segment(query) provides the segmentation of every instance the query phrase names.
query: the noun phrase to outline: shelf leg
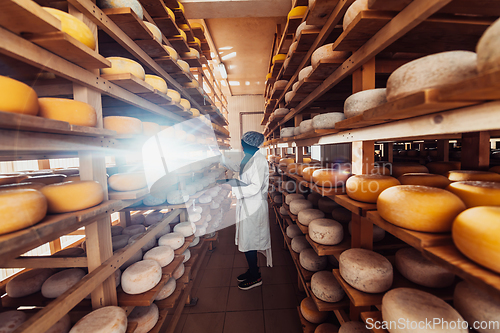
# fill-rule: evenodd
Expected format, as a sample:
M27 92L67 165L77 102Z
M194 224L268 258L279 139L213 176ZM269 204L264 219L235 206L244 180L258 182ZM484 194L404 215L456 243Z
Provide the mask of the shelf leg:
M362 217L356 214L352 214L351 227L352 238L351 239L351 248L361 248L371 250L373 249L373 224L365 218Z
M361 91L375 88L375 58L368 61L362 66L360 68L353 72L352 77L352 88L353 94Z
M356 141L352 143L352 173L357 175L362 174L370 174L373 168L374 162L374 141Z
M437 140L437 146L438 156L438 160L443 161L449 161L449 140Z
M490 161L490 136L489 132L475 132L473 133L463 133L462 136L461 167L464 170L488 170Z
M350 311L349 316L352 322L353 321L359 321L360 319L360 313L370 311L370 307L369 306L355 307L353 303L351 301L350 306Z
M119 217L120 223L118 224L124 228L131 224L131 216L129 211L121 212L123 211L119 212Z
M53 254L61 250L61 243L60 238L58 238L53 241L49 242L50 250L51 254Z

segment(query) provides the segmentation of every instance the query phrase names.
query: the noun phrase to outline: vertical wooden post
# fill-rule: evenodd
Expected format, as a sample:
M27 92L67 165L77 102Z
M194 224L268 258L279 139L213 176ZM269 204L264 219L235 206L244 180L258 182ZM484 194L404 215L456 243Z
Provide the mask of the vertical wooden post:
M353 213L351 220L351 248L361 248L371 250L373 249L373 224L365 218Z
M50 253L53 254L61 250L61 243L60 238L58 238L54 240L50 242L49 241Z
M393 143L391 142L389 143L384 143L384 160L386 160L391 163L393 163Z
M50 169L50 160L46 159L42 160L38 160L38 166L39 170Z
M353 94L361 91L375 88L375 58L368 61L362 66L358 69L352 74L352 88Z
M357 141L352 143L352 174L369 174L373 168L374 162L374 141Z
M449 161L449 140L437 140L437 144L438 158L439 161Z
M131 224L131 216L129 211L122 211L124 212L119 212L119 216L120 224L118 224L124 228Z
M463 133L462 136L461 167L464 170L488 170L490 161L490 136L489 132L475 132L473 133Z

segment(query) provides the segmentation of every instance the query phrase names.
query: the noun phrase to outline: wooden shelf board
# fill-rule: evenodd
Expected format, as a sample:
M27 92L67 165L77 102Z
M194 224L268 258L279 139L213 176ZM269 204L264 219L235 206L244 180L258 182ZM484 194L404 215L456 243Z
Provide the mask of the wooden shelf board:
M350 301L348 297L345 297L341 300L337 302L326 302L321 300L315 296L311 289L311 284L312 283L308 282L307 287L309 290L310 297L313 299L319 311L332 311L336 310L349 308L350 304Z
M299 17L289 17L282 36L278 53L281 54L286 54L288 51L289 44L287 47L287 43L285 43L286 38L287 39L291 39L295 33L297 28L301 23L303 19L302 15Z
M351 248L351 237L345 236L341 243L334 245L325 245L319 244L315 242L310 238L308 234L306 234L306 238L311 246L319 256L334 255L337 259L340 254L346 250Z
M179 298L182 292L185 287L185 284L181 283L177 283L176 284L176 288L173 294L163 300L157 301L155 303L159 308L160 309L173 309ZM176 281L177 282L179 282L180 279Z
M153 303L163 287L165 286L168 281L170 277L163 275L159 283L155 287L148 291L140 294L131 295L124 292L120 285L117 289L117 294L118 304L121 306L149 306Z
M59 32L61 29L61 22L57 18L46 11L39 5L32 1L14 1L10 0L2 3L2 10L0 13L0 18L1 26L17 34L26 33L48 33Z
M161 330L161 328L163 325L168 316L169 312L170 309L166 308L160 308L159 311L159 315L158 320L156 324L149 332L150 333L159 333Z
M440 88L438 92L439 98L444 101L448 100L449 101L482 101L500 99L500 71L494 71L484 74L478 75L477 77L466 80Z
M271 94L270 99L276 99L278 98L283 94L284 90L285 89L273 89L273 90Z
M42 292L38 292L24 297L14 298L10 297L6 295L1 299L2 307L7 308L17 308L23 306L29 306L44 307L48 305L56 299L52 299L46 298L40 293ZM84 299L76 305L74 309L91 309L91 299Z
M374 311L370 312L362 312L360 315L363 321L366 323L370 322L371 323L379 322L380 324L383 320L382 315L380 311ZM373 333L390 333L385 329L380 328L378 329L374 327L370 330Z
M191 68L198 67L196 68L200 68L202 67L202 63L200 62L200 58L199 58L192 56L190 57L181 57L181 59L187 62Z
M124 7L120 8L107 8L101 9L123 32L133 40L150 40L154 38L153 34L151 33L149 29L145 24L130 7Z
M350 198L346 195L336 195L334 198L335 202L347 209L351 211L353 213L360 216L366 216L367 211L372 211L377 209L377 208L376 204L360 202L352 199Z
M111 190L108 191L108 195L110 200L129 200L138 199L142 198L148 194L149 194L149 189L147 188L137 190L133 191L124 191L122 192ZM153 209L155 208L151 208L149 209Z
M177 82L181 84L186 83L192 82L192 81L194 78L189 74L182 71L177 73L172 73L171 75Z
M182 72L182 70L175 60L173 59L169 56L164 56L162 57L156 58L154 59L157 64L169 74L173 74Z
M168 37L167 39L175 50L179 53L185 53L189 52L189 47L185 40L181 37Z
M183 208L187 208L191 206L193 201L194 200L191 200L184 204L173 205L166 203L161 205L153 206L147 206L143 205L132 207L127 207L121 210L124 211L138 211L157 210L172 209ZM141 196L137 197L141 199ZM123 193L121 192L115 192L118 193ZM127 192L122 192L125 193Z
M162 268L162 272L163 276L171 277L173 276L173 272L181 265L184 258L182 257L184 256L175 256L173 261L168 265Z
M275 61L274 65L273 63L271 74L272 72L272 77L277 77L284 63L284 60L277 60L279 61Z
M316 66L308 77L308 79L313 80L323 80L330 76L337 68L339 68L346 59L339 59L337 60L329 60L331 61L324 60L320 60L317 66Z
M337 5L339 1L337 0L331 1L333 0L316 0L313 4L309 9L309 13L307 17L306 21L308 25L324 25L327 21L334 9Z
M174 21L169 17L171 16L165 16L161 17L155 17L154 20L156 24L164 36L168 37L167 38L175 36L180 34L179 30L177 26Z
M176 106L172 102L171 98L165 94L161 92L156 89L155 88L153 92L139 93L138 95L147 100L153 103L158 104L164 105L167 104L172 103L172 106Z
M121 74L102 74L101 77L131 92L136 94L143 93L149 93L154 92L154 88L149 84L133 75L129 73L125 73Z
M161 42L154 37L153 39L143 40L135 40L135 43L148 55L152 58L167 56L169 56L169 54L162 45Z
M134 333L137 328L138 324L138 322L128 322L127 325L126 333Z
M448 244L452 238L450 233L441 234L431 233L427 233L409 230L399 227L388 222L381 218L377 211L369 211L366 216L369 221L378 226L420 251L426 248L435 246L444 245Z
M299 83L295 92L296 96L300 96L303 94L309 94L312 92L324 82L322 81L316 80L312 80L308 78L307 78L300 81L299 82L301 83ZM293 99L292 97L292 101L295 102L295 95Z
M309 50L312 46L320 32L321 29L312 29L308 30L303 30L298 37L297 35L296 37L297 45L296 52L308 52Z

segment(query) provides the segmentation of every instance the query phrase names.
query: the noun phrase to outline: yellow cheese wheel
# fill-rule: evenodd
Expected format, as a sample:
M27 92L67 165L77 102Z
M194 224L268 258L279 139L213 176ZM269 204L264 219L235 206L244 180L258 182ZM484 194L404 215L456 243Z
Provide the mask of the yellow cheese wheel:
M191 108L190 111L191 112L193 117L199 117L200 115L200 114L199 110L195 108Z
M151 122L142 122L143 130L143 134L147 136L152 136L160 132L161 130L160 126L158 124Z
M451 183L446 189L461 198L468 208L479 206L500 206L500 183L496 182L474 181L461 181Z
M373 174L375 175L355 175L349 178L346 183L346 192L349 197L353 199L358 201L372 203L376 203L379 196L383 191L389 188L400 184L400 182L395 178L389 176L379 175Z
M268 73L266 76L266 80L273 78L272 77L272 73Z
M81 180L79 175L70 175L72 176L67 176L65 180L66 181L79 181Z
M296 169L296 173L300 176L303 176L303 170L307 168L313 166L310 164L303 163L305 164L298 164Z
M25 182L21 183L11 184L0 185L0 191L5 191L23 189L30 189L39 190L43 187L47 185L46 184L39 182Z
M108 116L103 118L103 125L105 129L113 130L120 134L141 134L143 130L142 127L142 123L139 119L131 117L117 116Z
M0 76L0 110L4 112L17 113L36 116L39 111L38 97L36 93L32 88L25 84L16 80L4 76Z
M97 117L95 109L90 105L83 102L70 99L60 98L39 98L39 116L50 119L58 120L67 122L73 125L95 127L97 123Z
M193 30L197 29L201 29L204 34L205 30L205 29L203 25L199 23L191 23L191 27Z
M314 171L321 169L323 168L320 166L310 166L308 167L303 169L302 172L302 176L306 181L311 182L313 181L313 175Z
M303 163L307 163L306 164L313 162L313 160L309 157L303 157Z
M459 162L443 161L435 161L437 162L432 162L425 164L428 169L430 173L442 175L447 176L449 171L454 170L459 170L461 167L461 163Z
M116 191L132 191L141 189L146 187L147 183L146 178L144 173L118 173L109 177L108 184L110 188Z
M47 211L47 200L41 192L33 189L16 189L18 190L0 191L0 234L4 234L26 228L35 224L42 220L45 216Z
M418 185L435 187L442 188L446 188L451 182L445 177L441 175L432 174L428 173L408 173L399 177L398 179L402 185Z
M190 30L189 25L185 24L179 24L178 26L181 30L186 31Z
M282 165L287 166L292 163L295 163L295 159L293 158L283 158L279 160L279 164Z
M155 89L161 92L162 93L167 94L168 90L167 84L165 80L164 79L160 77L155 75L151 75L147 74L146 76L145 74L145 82L149 84Z
M308 7L309 6L296 6L298 7L294 7L288 14L288 18L295 17L300 17L304 16L307 11Z
M273 55L272 62L273 66L275 63L275 62L280 61L284 61L286 58L286 54L278 54L274 56Z
M297 172L298 164L296 163L291 163L287 165L286 172L292 174L297 174Z
M168 89L167 96L169 96L172 100L172 101L176 103L180 103L181 101L181 97L180 93L175 90L171 89Z
M186 61L182 60L177 60L177 63L185 73L190 73L190 67L188 63Z
M201 42L199 38L195 37L194 36L194 41L198 46L199 47L201 48Z
M385 164L374 164L371 171L370 170L370 174L377 174L381 175L390 176L391 175L392 165L384 163Z
M189 48L190 51L186 53L183 53L183 58L187 58L194 57L198 59L200 59L200 55L199 51L193 48Z
M425 166L415 163L395 163L393 164L392 165L392 175L393 177L398 178L403 175L407 173L428 173L429 171Z
M177 0L178 8L179 9L180 9L183 14L185 11L184 6L178 1Z
M196 80L192 80L191 82L185 83L184 82L184 87L189 88L193 88L195 89L199 87L200 86L198 81Z
M145 73L144 69L140 64L133 60L125 58L119 57L109 57L105 58L111 62L111 68L100 68L101 74L130 74L142 80L146 79L145 78Z
M166 10L168 15L173 22L175 23L175 15L174 13L171 9L166 6L164 6L165 10Z
M183 106L186 111L191 109L191 103L186 99L181 98L180 105Z
M178 59L178 55L177 51L173 48L169 46L165 45L163 45L163 47L167 52L171 58L175 61L179 60Z
M452 181L483 181L500 182L500 174L492 172L481 171L465 170L453 170L448 172L448 179Z
M452 222L459 213L466 209L465 205L459 197L448 191L439 188L415 185L401 185L389 188L382 192L378 198L377 203L377 209L381 217L393 224L407 229L425 232L447 232L451 230Z
M330 169L324 168L326 169L318 169L313 172L312 179L314 183L320 186L325 187L343 187L350 175L349 171L344 170Z
M104 192L98 181L80 181L78 182L67 182L48 185L44 187L40 190L47 200L49 213L63 213L82 210L98 205L104 200Z
M500 274L500 238L497 236L500 235L500 207L483 206L467 209L456 217L453 223L452 234L453 240L457 248L466 256L472 260Z
M185 41L187 41L187 37L186 33L182 30L179 30L179 35L175 35L174 37L180 37Z
M89 27L85 23L73 16L67 13L57 9L45 7L43 7L45 10L57 18L61 21L61 30L77 40L93 50L95 50L96 46L96 42L93 34Z
M328 312L324 311L319 311L314 301L311 297L307 297L302 300L300 306L300 310L303 317L308 321L315 324L319 324L323 322L327 319L328 315Z

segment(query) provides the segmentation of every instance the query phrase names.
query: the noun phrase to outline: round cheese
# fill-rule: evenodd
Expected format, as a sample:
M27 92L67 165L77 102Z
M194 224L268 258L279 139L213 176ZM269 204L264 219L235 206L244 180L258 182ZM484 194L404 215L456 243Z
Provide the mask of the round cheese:
M186 203L189 199L189 196L186 191L182 190L174 190L176 191L172 191L167 194L167 201L168 203L173 205Z
M160 264L154 260L143 260L137 262L126 268L121 277L121 285L124 292L128 294L140 294L150 290L158 284L162 276L162 270Z
M493 71L499 69L500 65L500 57L497 51L500 47L500 43L498 40L498 36L500 33L500 24L498 20L497 20L486 30L480 39L478 43L476 48L477 54L477 66L480 73L485 73Z
M393 268L390 262L384 256L369 250L358 248L354 248L343 251L339 258L339 270L340 274L345 281L354 288L367 293L379 293L387 291L391 287L393 280Z
M332 169L318 169L313 172L312 179L315 184L324 187L343 187L350 175L349 171L344 170Z
M77 268L72 268L70 269L66 269L50 276L43 284L41 288L41 292L44 297L49 298L57 298L81 280L86 274L84 270Z
M287 86L289 81L287 80L279 80L275 82L273 86L275 90L279 90L283 89Z
M55 273L54 269L46 268L37 268L22 273L16 276L10 280L6 285L6 291L8 296L12 298L17 298L27 296L40 291L43 284L49 277Z
M71 327L71 321L70 316L67 314L64 316L46 331L44 332L47 333L67 333L70 331Z
M274 195L273 201L277 204L282 204L282 196L280 195L276 195L275 197Z
M187 262L191 257L191 253L189 249L187 249L181 254L184 256L183 263Z
M42 8L61 21L61 30L77 40L91 49L95 51L96 45L96 41L94 35L90 29L85 23L74 16L60 10L53 8L44 7Z
M295 163L295 159L293 158L281 158L279 161L279 165L282 166L282 165L287 166L288 164Z
M298 126L294 128L294 136L300 135L300 127Z
M313 123L312 119L308 119L301 122L299 126L300 132L300 134L303 134L308 133L314 131Z
M195 108L191 108L190 111L191 112L193 117L198 117L200 116L200 112L199 110Z
M23 311L11 310L10 311L0 312L0 333L8 333L13 332L27 320L26 314Z
M120 266L120 269L124 270L125 269L131 265L143 259L143 253L141 249L139 251L132 255L132 257L131 257Z
M288 212L282 205L280 208L280 214L284 216L288 216Z
M8 233L29 227L39 222L45 217L47 210L47 200L41 192L31 189L18 189L16 190L12 190L0 191L0 222L0 235Z
M130 237L129 235L118 235L112 237L112 245L113 251L119 250L120 249L126 246Z
M372 231L373 237L372 235L373 242L378 242L384 239L385 235L385 230L381 228L376 225L373 225L373 233ZM353 235L352 234L352 223L350 220L348 224L348 228L349 234Z
M307 197L308 200L316 207L318 207L319 202L321 198L323 198L319 193L315 192L311 192Z
M62 98L39 98L39 112L38 116L49 119L64 121L73 125L95 127L97 123L97 115L95 109L89 104L75 100Z
M159 76L155 75L145 74L145 79L146 83L150 84L153 88L161 92L162 93L167 94L168 90L167 84L165 80Z
M189 221L193 223L196 223L200 221L202 217L202 215L198 213L192 213L194 214L189 214ZM188 231L189 233L189 228ZM186 237L188 237L187 235Z
M93 311L82 318L74 325L70 331L70 333L125 333L127 329L127 316L125 311L123 308L116 306L106 306Z
M39 111L38 97L34 89L23 83L5 76L0 76L0 108L3 112L16 113L36 116Z
M431 162L426 164L426 168L427 167L429 172L435 174L443 175L447 177L448 176L448 172L454 170L459 170L461 166L461 162L450 162L439 161L435 162Z
M479 264L488 268L500 274L500 242L498 237L500 230L500 207L483 206L485 207L474 207L466 210L458 215L453 222L452 234L453 240L456 246L465 256Z
M290 110L287 108L279 108L274 111L274 115L279 116L283 116L289 113Z
M395 163L393 164L392 165L392 176L396 178L398 178L403 175L409 173L428 173L429 171L426 166L414 163Z
M310 201L303 199L299 199L291 201L289 209L291 213L295 215L298 215L300 211L307 209L309 209L313 207L312 203Z
M368 0L356 0L347 10L344 16L343 25L343 30L345 31L360 12L363 11L368 10Z
M314 301L311 297L306 297L301 301L300 308L301 313L304 318L308 321L312 323L317 324L324 322L327 318L328 316L328 312L324 311L320 311L318 310Z
M315 171L323 168L320 166L311 166L302 170L302 175L305 181L312 182L313 178L312 179L313 175L314 171Z
M338 332L339 333L367 333L372 332L367 329L365 324L361 322L355 321L347 321L342 324Z
M308 77L311 73L313 71L313 67L311 66L307 66L300 71L298 76L298 80L301 81Z
M82 210L98 205L104 200L104 192L98 181L76 181L74 182L67 182L48 185L44 187L39 191L47 198L48 210L49 213L63 213Z
M190 73L190 67L188 63L186 61L182 60L178 59L180 60L177 60L177 64L181 67L182 71L186 73Z
M172 89L168 89L167 94L167 96L171 98L174 103L180 103L181 101L181 97L180 93L175 90Z
M307 240L305 236L295 236L294 238L293 236L291 243L291 247L294 252L299 253L308 248L311 248L311 246Z
M140 249L144 252L145 252L151 249L156 246L156 238L152 238ZM128 244L132 244L136 242L137 240L143 236L142 232L141 234L136 234L130 237L128 241Z
M190 222L182 222L174 226L174 228L173 231L181 234L185 237L188 237L192 235L195 231L196 227Z
M408 173L398 177L399 182L403 185L418 185L434 187L442 188L446 188L451 182L445 177L441 175L426 173Z
M278 54L272 57L272 62L273 66L277 61L284 61L286 57L286 55L284 54Z
M345 296L345 292L337 281L335 277L331 271L320 271L313 274L311 278L311 290L314 295L319 299L326 302L337 302L341 300Z
M143 20L143 9L139 1L135 0L122 0L118 1L114 0L98 0L97 3L100 9L109 8L120 8L127 7L131 9L137 15L140 20Z
M294 132L295 128L293 127L288 127L286 128L282 128L280 132L280 137L284 138L285 137L290 137L294 136Z
M169 246L174 250L181 248L184 245L185 239L182 233L174 232L165 235L161 237L158 241L158 245L162 246L167 245L165 246Z
M191 104L188 99L181 98L181 101L179 103L183 108L184 106L184 110L187 111L191 108Z
M295 193L297 188L296 182L294 181L287 181L282 183L282 188L286 190L287 192L291 193Z
M314 51L311 57L311 63L314 69L319 65L320 61L329 62L334 62L343 63L349 56L351 52L337 51L333 51L333 43L329 43L320 47Z
M407 229L426 232L446 232L451 230L452 223L455 217L466 208L464 203L455 195L445 190L438 188L414 185L402 185L392 187L381 193L377 201L377 209L381 217L393 224Z
M383 191L389 188L400 184L397 179L389 176L378 175L356 175L349 178L346 183L346 192L348 196L352 199L359 201L371 203L376 203L379 196Z
M449 51L426 56L410 62L400 67L393 72L388 79L387 84L387 100L390 102L412 94L425 89L434 88L441 86L458 82L477 76L477 57L474 52L466 51Z
M183 57L186 58L195 58L200 59L200 55L199 51L193 48L189 48L189 52L185 53L183 53Z
M334 129L336 123L341 121L345 119L344 113L340 112L332 112L330 113L325 113L317 115L313 118L313 125L314 129Z
M143 200L143 204L146 206L155 206L163 204L166 200L166 194L162 193L155 193L155 195L151 194L147 195Z
M128 317L128 323L137 323L137 327L133 333L146 333L150 331L155 326L159 319L159 310L157 305L154 303L149 306L145 306L135 307Z
M343 239L344 234L342 225L338 222L330 219L316 219L311 221L308 227L309 237L315 242L319 244L326 245L336 245L340 243Z
M172 276L160 291L155 299L155 300L159 301L167 298L173 294L176 288L176 281Z
M163 47L172 59L173 61L177 62L178 58L178 54L175 49L169 46L165 45L163 45Z
M293 239L294 238L298 236L302 236L303 235L302 232L297 225L291 225L286 228L286 233L288 237Z
M292 17L300 17L304 16L307 11L308 7L309 6L296 6L289 11L288 16L287 14L288 19Z
M453 306L464 318L471 326L475 322L486 322L493 323L500 322L500 303L498 298L491 294L487 293L471 284L466 281L461 281L456 285L453 300ZM493 327L488 328L477 328L476 331L482 333L496 333L498 330Z
M346 118L350 118L361 114L365 111L376 107L384 104L387 102L386 97L386 88L379 88L377 89L372 89L361 91L351 95L345 100L344 107L344 114Z
M107 74L111 75L116 74L130 74L136 77L141 80L145 80L145 72L143 67L137 62L133 60L125 58L119 57L108 57L107 60L111 62L111 68L100 68L101 74Z
M299 257L299 261L302 267L307 270L314 272L319 271L325 269L328 262L327 256L318 256L315 251L311 248L301 251Z
M381 163L383 164L374 164L372 168L369 173L372 174L377 174L389 176L391 175L392 168L392 164L384 162Z
M341 223L347 223L351 221L352 216L351 211L343 207L339 206L338 207L334 207L331 213L332 218L336 221L340 222Z
M200 241L200 237L195 237L189 246L189 248L190 248L194 247L198 245Z
M137 225L132 225L127 227L123 229L122 233L123 235L134 236L132 235L140 234L146 231L146 229L144 225L136 224Z
M479 206L500 206L500 183L496 182L476 181L458 181L450 184L446 189L459 197L465 204L469 208Z
M300 211L298 215L298 221L303 225L307 226L311 223L310 222L314 220L323 218L326 215L321 210L315 209L307 209Z
M450 286L454 283L455 275L444 268L434 263L423 257L423 255L417 250L413 248L404 248L397 251L395 257L395 266L401 274L409 280L419 285L432 288L445 288Z
M295 34L296 37L298 38L302 32L303 31L319 29L321 29L321 26L315 25L307 25L307 22L303 21L297 28Z
M496 182L500 182L500 174L492 172L483 171L463 170L454 170L448 172L448 179L453 182L456 181L477 181Z
M112 236L116 236L121 235L124 228L121 226L117 225L115 226L111 226L111 234Z
M159 246L151 249L144 254L143 259L146 260L153 260L157 261L160 265L162 267L166 266L172 262L175 256L174 251L170 246Z
M401 318L406 323L433 322L434 319L438 318L444 322L452 323L465 322L459 313L443 300L429 293L415 289L407 288L399 288L388 291L383 297L382 302L382 317L384 321L391 322L398 322ZM405 329L390 329L391 333L420 332L434 332L438 331L452 333L464 333L469 332L467 328L461 328L461 325L457 325L451 326L445 329L441 329L441 325L437 325L435 329L425 329L413 330L409 328Z
M185 271L185 266L182 262L181 265L172 273L172 277L176 280L177 280L182 277Z
M294 200L302 199L303 200L305 199L303 195L301 194L290 194L285 197L285 202L288 206ZM293 165L294 164L290 164L289 166Z
M144 223L146 226L150 226L154 224L158 223L164 219L165 216L166 215L158 211L154 211L145 216Z
M142 123L139 119L131 117L117 116L107 116L103 118L103 127L109 130L113 130L117 132L117 134L130 135L135 135L142 134L143 129L142 128Z
M339 329L340 328L336 325L329 323L323 323L316 327L314 333L338 333ZM311 3L311 0L308 1Z

